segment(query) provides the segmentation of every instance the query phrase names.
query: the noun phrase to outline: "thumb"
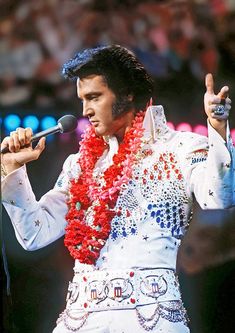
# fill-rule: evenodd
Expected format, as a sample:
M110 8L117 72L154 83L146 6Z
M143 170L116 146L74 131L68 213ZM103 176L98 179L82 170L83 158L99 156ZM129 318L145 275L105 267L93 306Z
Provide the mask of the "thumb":
M37 157L39 157L42 152L45 148L45 146L46 138L44 137L40 139L34 149L35 154L36 152Z
M228 96L229 91L229 87L228 86L224 86L224 88L223 86L218 94L218 96L222 99L226 99Z

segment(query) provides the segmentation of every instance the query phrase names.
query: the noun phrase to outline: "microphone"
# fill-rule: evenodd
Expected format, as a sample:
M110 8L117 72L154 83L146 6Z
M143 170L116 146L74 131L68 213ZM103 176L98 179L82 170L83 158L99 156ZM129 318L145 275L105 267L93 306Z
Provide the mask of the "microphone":
M62 133L66 133L74 131L77 127L77 119L75 116L71 115L65 115L58 120L57 125L40 132L36 134L32 137L31 142L37 141L41 138L48 135L54 134L58 132ZM8 147L3 147L5 148L1 149L1 154L3 154L9 152L9 151Z

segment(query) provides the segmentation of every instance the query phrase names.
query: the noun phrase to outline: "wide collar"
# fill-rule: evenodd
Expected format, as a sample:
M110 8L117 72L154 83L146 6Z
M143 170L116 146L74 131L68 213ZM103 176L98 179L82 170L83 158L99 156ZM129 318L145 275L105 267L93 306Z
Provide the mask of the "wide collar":
M143 141L147 141L149 143L153 143L160 140L164 137L169 133L171 132L171 129L167 126L166 117L165 119L164 109L162 105L152 105L147 108L145 116L143 123L144 131L143 137ZM106 143L108 143L111 150L115 150L117 153L118 147L118 142L115 136L108 136L104 137Z
M167 134L171 132L170 128L167 126L166 117L165 119L164 109L162 105L152 105L147 108L144 120L143 122L144 132L143 139L150 143L153 143L157 141L161 141Z

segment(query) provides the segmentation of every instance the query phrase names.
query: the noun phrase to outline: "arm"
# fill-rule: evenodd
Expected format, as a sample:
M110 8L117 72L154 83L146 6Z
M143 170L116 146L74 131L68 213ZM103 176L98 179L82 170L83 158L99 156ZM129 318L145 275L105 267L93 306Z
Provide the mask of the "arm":
M227 128L227 144L223 139L219 133L208 123L208 138L194 134L191 134L180 140L185 143L179 148L178 157L181 165L181 169L184 176L186 190L190 198L193 194L202 209L221 209L228 208L235 205L235 150L229 137L229 128Z
M41 198L39 201L37 201L31 187L27 174L25 164L38 158L42 152L45 146L45 138L41 139L34 149L30 143L32 135L31 129L24 129L20 128L10 134L10 136L5 138L1 145L1 149L7 146L10 152L5 154L1 154L1 160L4 171L2 185L2 201L11 219L19 243L27 250L35 250L44 246L52 242L64 234L64 228L66 223L65 219L65 215L67 211L67 198L69 183L73 170L73 154L64 162L63 170L55 187ZM75 169L73 177L76 177Z
M231 100L228 98L229 88L228 86L224 86L217 95L214 92L214 82L212 74L207 74L205 78L206 92L204 96L204 103L205 113L207 114L209 123L220 135L226 141L227 137L226 132L227 134L227 120L229 116L229 112L231 108ZM217 114L218 108L221 108L222 112L221 114Z
M17 169L5 177L2 183L2 201L11 219L17 239L22 246L28 250L35 250L45 246L54 241L63 235L66 223L65 216L67 212L67 202L70 179L78 173L77 159L77 155L70 155L65 162L61 173L53 189L47 193L38 201L36 199L31 187L27 174L25 165Z
M198 202L203 209L212 209L227 208L235 205L235 150L231 138L229 130L228 121L229 112L231 107L231 100L227 97L228 91L228 86L223 87L217 95L214 94L213 76L209 73L206 77L206 92L204 98L205 111L208 117L208 141L206 137L192 135L186 139L183 147L179 151L182 171L185 177L187 190L190 195L194 194ZM224 105L224 112L219 115L215 112L217 107Z

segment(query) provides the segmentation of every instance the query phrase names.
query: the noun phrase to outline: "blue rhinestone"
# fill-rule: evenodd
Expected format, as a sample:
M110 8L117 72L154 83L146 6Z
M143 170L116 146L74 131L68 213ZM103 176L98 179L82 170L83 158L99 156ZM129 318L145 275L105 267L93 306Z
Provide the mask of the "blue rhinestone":
M132 228L131 229L131 233L134 234L136 233L136 229Z
M114 231L112 234L112 238L115 239L117 238L117 232Z
M150 210L152 210L152 204L149 204L147 208Z
M156 222L159 223L160 223L161 220L160 217L157 217Z
M153 210L151 213L151 217L155 217L155 212Z
M160 224L161 228L164 228L165 224L164 226L164 222L161 222Z

